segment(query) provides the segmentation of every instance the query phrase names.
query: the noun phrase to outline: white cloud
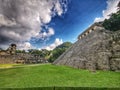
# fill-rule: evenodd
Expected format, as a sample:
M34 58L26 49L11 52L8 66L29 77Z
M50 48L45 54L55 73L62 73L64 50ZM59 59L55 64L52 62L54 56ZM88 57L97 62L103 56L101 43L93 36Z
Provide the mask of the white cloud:
M56 38L54 44L57 46L63 43L62 39Z
M27 50L35 48L36 47L34 47L28 42L25 42L17 44L17 48L20 50Z
M49 28L48 31L48 36L51 36L55 34L54 29L53 28Z
M10 20L1 14L0 15L0 26L4 25L5 26L9 26L16 25L16 21L13 20L15 19L11 20Z
M40 33L38 33L40 34L36 36L36 39L43 39L43 40L50 37L55 34L55 32L53 28L50 27L46 29L48 30Z
M58 3L58 0L55 6L56 12L57 10L59 17L63 12L63 11L61 7L60 3Z
M102 20L107 19L111 16L108 16L112 13L118 12L117 11L117 5L120 0L108 0L107 2L107 6L106 10L103 10L102 15L103 13L103 17L96 17L94 21L95 22L104 21Z
M49 37L55 34L54 30L51 28L48 29L48 32L44 32L43 34L39 33L42 29L42 26L49 23L54 16L57 15L61 16L64 12L62 5L66 6L65 5L64 1L61 5L61 2L58 0L0 0L0 46L1 48L1 43L5 45L6 45L11 42L11 41L15 43L18 42L22 42L31 41L29 40L33 37L37 37L41 38L45 37ZM63 1L65 0L61 0Z
M63 43L62 39L56 38L54 42L55 43L53 43L48 46L43 47L43 49L50 50L52 50Z

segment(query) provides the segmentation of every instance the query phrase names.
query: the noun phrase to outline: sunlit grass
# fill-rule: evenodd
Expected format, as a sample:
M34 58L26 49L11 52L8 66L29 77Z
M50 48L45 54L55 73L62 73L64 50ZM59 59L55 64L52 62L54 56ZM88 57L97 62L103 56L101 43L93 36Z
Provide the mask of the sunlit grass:
M0 69L0 87L5 87L3 88L10 87L16 88L36 87L52 87L54 86L65 87L63 86L68 87L72 86L75 87L120 87L120 72L104 71L96 71L96 73L91 72L87 70L80 70L69 67L63 66L57 66L49 64L46 64L42 65L30 66L28 65L24 67L14 68L12 68Z
M0 64L0 68L11 68L15 66L19 66L23 64Z

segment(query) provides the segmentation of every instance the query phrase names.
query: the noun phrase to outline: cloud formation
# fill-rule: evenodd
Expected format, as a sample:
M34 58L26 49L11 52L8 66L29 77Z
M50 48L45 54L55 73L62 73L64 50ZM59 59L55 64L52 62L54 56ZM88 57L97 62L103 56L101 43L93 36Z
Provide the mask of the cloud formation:
M51 45L43 47L43 49L50 50L52 50L63 43L62 39L56 38L54 42L54 43L51 44Z
M26 42L18 44L17 48L18 46L19 48L19 50L27 50L35 48L36 47L33 47L29 42Z
M50 22L53 16L54 17L56 15L61 16L64 11L63 7L67 7L66 6L64 2L61 2L65 0L0 0L0 47L3 48L10 43L16 43L22 44L19 42L24 42L23 45L26 41L27 42L33 37L37 37L41 35L40 31L42 30L42 26ZM44 31L43 36L49 36L54 35L54 30L51 28L49 28L47 33L45 32ZM39 38L41 38L40 36Z
M102 15L103 13L103 17L99 17L95 18L94 22L99 22L105 20L103 19L108 19L110 16L110 14L118 12L117 11L117 5L120 0L109 0L107 1L107 5L106 10L103 10Z
M37 41L37 39L45 40L45 39L50 37L51 36L55 34L55 32L53 28L49 27L48 29L47 27L47 30L38 34L35 38L34 40Z

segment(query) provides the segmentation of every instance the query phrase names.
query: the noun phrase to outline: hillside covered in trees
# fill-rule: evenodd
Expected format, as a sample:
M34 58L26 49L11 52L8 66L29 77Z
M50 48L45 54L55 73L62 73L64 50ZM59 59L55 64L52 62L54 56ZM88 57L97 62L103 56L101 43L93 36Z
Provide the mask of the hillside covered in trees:
M51 55L49 59L49 62L52 62L56 60L59 56L63 54L63 52L64 52L73 44L69 42L66 42L62 44L57 47L52 51L51 50Z

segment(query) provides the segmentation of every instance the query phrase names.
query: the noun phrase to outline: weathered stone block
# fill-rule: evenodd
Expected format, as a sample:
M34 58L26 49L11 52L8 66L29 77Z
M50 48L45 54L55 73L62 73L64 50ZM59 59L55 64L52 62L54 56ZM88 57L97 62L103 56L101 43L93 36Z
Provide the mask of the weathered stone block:
M55 60L53 64L62 65L67 65L76 68L86 69L93 70L99 69L100 70L120 70L120 45L119 43L120 39L118 39L115 35L118 36L115 34L119 34L120 30L116 32L111 32L106 30L102 27L95 27L96 30L94 30L89 33L83 37L79 35L78 40L75 44L74 44L56 60ZM115 57L118 59L113 59L113 57ZM113 38L114 35L115 40ZM90 30L88 29L87 29L88 31ZM90 29L92 28L91 26ZM85 33L87 32L86 30ZM114 42L116 43L111 43Z

